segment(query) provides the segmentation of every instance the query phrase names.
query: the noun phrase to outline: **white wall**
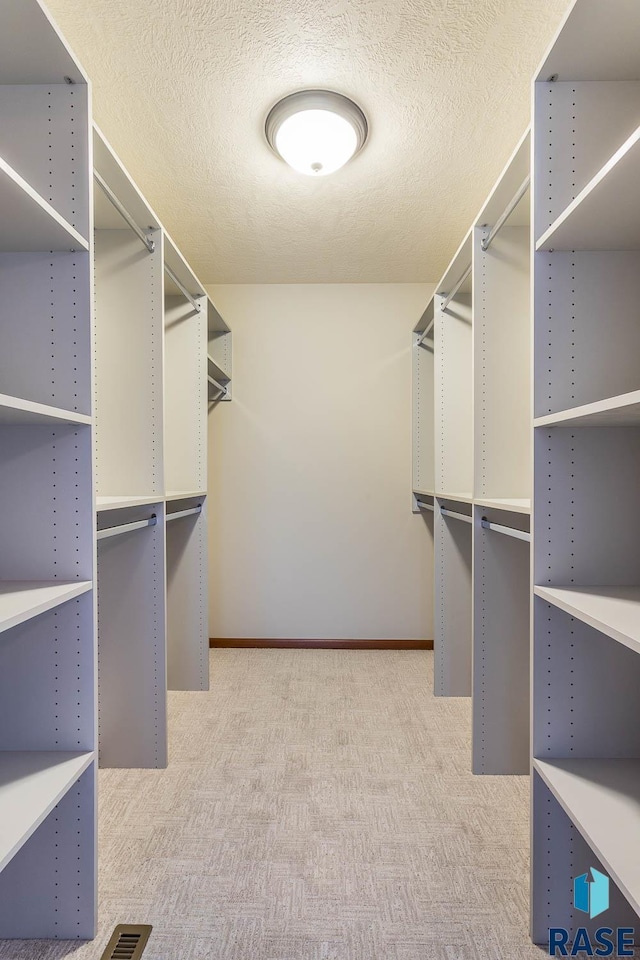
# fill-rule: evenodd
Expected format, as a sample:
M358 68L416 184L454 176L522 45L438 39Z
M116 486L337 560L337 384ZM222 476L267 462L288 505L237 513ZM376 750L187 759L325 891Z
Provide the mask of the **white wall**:
M210 636L218 638L420 639L432 638L432 549L426 521L411 512L411 333L433 289L425 284L373 285L299 285L211 286L209 292L233 330L233 402L218 405L210 416L209 514L211 537L210 590Z

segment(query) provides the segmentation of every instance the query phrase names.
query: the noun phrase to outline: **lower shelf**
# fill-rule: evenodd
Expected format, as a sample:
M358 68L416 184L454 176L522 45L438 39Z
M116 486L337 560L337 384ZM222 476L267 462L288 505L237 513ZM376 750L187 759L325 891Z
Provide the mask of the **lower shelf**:
M40 825L94 759L94 753L22 751L18 752L0 752L0 870L2 870Z
M635 911L640 914L640 864L634 840L640 833L640 759L555 759L551 760L534 760L534 768L596 855Z
M92 589L92 581L0 581L0 632L7 630L79 596Z
M536 586L534 590L535 594L604 634L640 653L640 587L636 586L547 587Z

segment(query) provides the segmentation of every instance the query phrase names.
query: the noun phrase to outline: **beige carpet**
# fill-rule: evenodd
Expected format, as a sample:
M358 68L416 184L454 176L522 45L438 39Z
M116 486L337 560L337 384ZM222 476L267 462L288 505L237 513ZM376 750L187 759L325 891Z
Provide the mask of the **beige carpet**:
M94 960L100 956L113 926L119 922L149 922L155 927L144 960L478 960L539 960L545 954L528 940L528 778L473 777L470 773L470 701L432 697L432 653L411 651L217 650L212 651L212 682L209 694L171 693L171 762L167 771L102 771L100 775L100 931L93 944L0 942L1 960Z

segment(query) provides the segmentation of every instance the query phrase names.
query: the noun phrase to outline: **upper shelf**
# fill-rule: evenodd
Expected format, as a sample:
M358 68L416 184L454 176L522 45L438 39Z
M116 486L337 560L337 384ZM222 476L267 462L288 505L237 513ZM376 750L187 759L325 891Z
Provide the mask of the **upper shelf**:
M540 251L559 250L631 250L640 248L640 191L638 185L640 174L640 126L587 185L537 242L536 249Z
M29 424L37 425L56 424L66 425L75 424L87 425L92 423L91 417L71 411L35 402L0 394L0 424L20 425Z
M206 296L206 291L169 235L165 232L164 254L165 264L195 299ZM165 275L165 296L181 296L182 292L169 277Z
M636 912L640 912L640 861L634 840L640 833L640 759L563 759L533 760L534 768L580 832L604 867Z
M640 79L640 23L637 0L578 0L571 8L538 71L537 80L543 82L556 75L560 81L611 81Z
M191 491L187 490L185 491L172 491L167 493L165 498L167 502L175 501L184 499L185 500L207 496L207 490L193 490Z
M640 653L640 586L564 586L560 587L536 586L533 592L539 597L624 645L635 651Z
M49 15L36 0L2 0L0 7L0 84L64 84L66 76L76 83L87 83L87 78Z
M213 334L228 333L230 329L209 297L207 298L208 320L208 333Z
M13 752L0 752L0 872L40 825L94 759L94 753L17 751Z
M115 152L98 126L94 124L93 135L94 170L104 181L141 230L145 233L161 228L160 221L137 186L119 160ZM100 186L96 184L94 192L94 225L96 229L126 229L126 223L121 215L107 198Z
M425 310L421 316L420 319L414 329L414 333L422 333L434 319L434 294L430 299Z
M640 391L634 391L620 396L594 402L536 418L534 422L534 427L567 426L572 427L577 426L590 427L613 426L640 426Z
M92 581L0 581L0 633L80 596L92 589Z
M503 214L523 184L530 174L530 166L531 136L530 129L526 130L476 220L478 226L494 226ZM508 226L528 226L530 222L530 191L527 191L513 209L507 221Z
M88 251L89 247L88 242L45 200L14 170L0 157L0 207L2 211L3 229L0 235L0 252L41 252L79 250Z
M472 262L473 236L473 226L468 232L460 245L436 289L438 296L447 296L454 288ZM463 294L470 294L472 290L472 278L470 274L457 292Z
M517 499L503 498L481 498L473 500L476 505L492 509L502 510L513 513L527 514L531 514L531 500L524 498Z
M475 499L469 494L435 492L435 497L438 499L461 503L468 504L473 504Z
M144 496L126 496L96 497L96 512L104 512L119 509L125 509L140 506L162 503L165 499L163 495L146 495Z

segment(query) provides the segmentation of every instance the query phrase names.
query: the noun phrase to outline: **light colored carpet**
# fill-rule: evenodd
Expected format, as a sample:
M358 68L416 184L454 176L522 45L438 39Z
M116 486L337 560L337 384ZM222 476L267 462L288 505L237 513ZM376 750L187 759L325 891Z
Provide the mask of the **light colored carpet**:
M528 777L473 777L470 772L470 700L432 697L433 653L417 651L213 650L211 692L170 694L171 762L166 771L100 771L100 931L93 944L0 942L2 960L97 960L117 922L149 922L155 927L144 960L521 960L539 960L545 954L528 939Z

